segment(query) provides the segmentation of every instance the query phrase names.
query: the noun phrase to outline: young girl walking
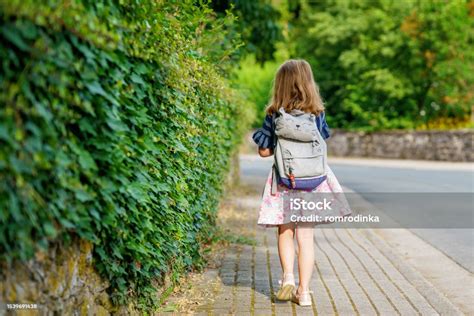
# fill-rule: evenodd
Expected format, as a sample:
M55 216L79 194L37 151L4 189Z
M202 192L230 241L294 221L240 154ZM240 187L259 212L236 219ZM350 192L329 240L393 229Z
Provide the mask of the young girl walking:
M309 284L312 276L314 261L314 242L313 237L314 223L292 222L286 213L287 209L283 207L283 194L293 191L279 182L276 192L272 192L273 171L270 171L264 189L258 221L258 225L265 227L278 227L278 250L283 276L280 289L276 294L277 300L290 300L302 306L311 306L312 302L310 294ZM261 157L273 156L275 133L273 127L273 117L282 107L287 114L295 110L314 114L316 118L316 125L322 137L326 140L330 135L329 129L325 119L324 106L317 86L313 78L313 74L310 66L305 60L288 60L279 67L274 81L272 98L266 110L266 116L262 127L254 133L253 139L259 148L258 152ZM332 193L342 192L341 187L333 172L328 166L326 179L311 192ZM299 283L297 288L295 284L294 269L295 254L294 239L296 235L298 250L298 263ZM349 206L337 209L337 215L350 215Z

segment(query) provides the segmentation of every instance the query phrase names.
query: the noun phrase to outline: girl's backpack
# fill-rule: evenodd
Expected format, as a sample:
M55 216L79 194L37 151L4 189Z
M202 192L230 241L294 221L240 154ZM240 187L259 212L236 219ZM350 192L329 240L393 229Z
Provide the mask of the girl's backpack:
M306 190L310 191L314 189L326 179L327 169L327 146L317 127L315 115L298 110L292 110L291 113L286 113L283 108L280 108L278 113L273 114L273 124L275 137L272 194L276 193L276 187L278 183L282 184L291 189Z

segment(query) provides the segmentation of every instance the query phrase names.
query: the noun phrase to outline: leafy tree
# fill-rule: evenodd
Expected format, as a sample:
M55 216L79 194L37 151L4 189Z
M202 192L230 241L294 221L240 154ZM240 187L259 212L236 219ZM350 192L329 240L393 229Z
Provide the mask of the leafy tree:
M453 118L457 123L467 121L473 104L474 78L474 40L473 5L464 0L443 1L439 0L411 1L367 0L363 1L326 0L293 4L293 14L291 40L295 42L295 56L307 59L314 68L315 79L319 84L329 112L330 123L335 127L372 129L395 128L413 128L447 118Z
M271 93L273 79L279 65L274 61L268 61L261 65L257 63L253 55L249 55L240 63L240 67L236 72L236 82L239 88L254 106L256 110L256 119L253 127L260 128L265 116L265 109L269 101Z
M239 34L244 42L243 55L250 53L255 54L257 61L261 63L267 60L273 60L273 55L276 50L276 43L282 39L281 29L278 23L280 16L279 11L274 8L270 1L266 0L212 0L209 5L213 10L221 15L230 10L237 16L237 23L232 25L233 31Z

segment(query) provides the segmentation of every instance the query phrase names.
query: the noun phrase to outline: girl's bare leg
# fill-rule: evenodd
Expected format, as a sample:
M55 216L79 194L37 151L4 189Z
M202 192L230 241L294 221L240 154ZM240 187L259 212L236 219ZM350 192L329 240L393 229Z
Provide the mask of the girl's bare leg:
M287 281L294 282L293 271L294 267L295 253L294 241L295 227L294 223L290 223L278 226L278 247L280 262L282 267L283 273L283 282Z
M298 246L298 259L299 281L299 285L296 293L301 293L309 291L309 283L311 279L313 270L314 260L314 242L313 238L314 230L314 226L310 223L298 223L296 230L296 235Z

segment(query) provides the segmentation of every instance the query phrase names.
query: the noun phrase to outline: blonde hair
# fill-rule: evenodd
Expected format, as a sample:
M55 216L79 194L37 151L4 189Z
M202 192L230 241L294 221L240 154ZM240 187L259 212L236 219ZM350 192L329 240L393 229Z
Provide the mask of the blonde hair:
M274 79L273 86L272 98L266 109L267 114L272 114L278 111L281 106L287 113L294 109L298 109L305 112L317 115L324 111L324 105L319 92L319 88L314 79L310 64L304 60L298 59L290 59L283 63L279 68Z

